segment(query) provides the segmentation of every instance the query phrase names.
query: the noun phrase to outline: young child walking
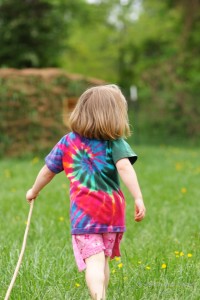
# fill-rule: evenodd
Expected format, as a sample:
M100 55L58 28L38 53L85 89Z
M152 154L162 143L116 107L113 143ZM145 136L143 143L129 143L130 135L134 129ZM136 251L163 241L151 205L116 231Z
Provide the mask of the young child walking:
M105 85L90 88L82 94L69 120L71 131L60 140L46 157L44 166L40 171L31 189L27 191L26 198L28 202L35 200L42 188L48 184L56 174L64 170L66 175L70 182L70 214L72 241L74 254L79 271L85 270L86 282L92 298L97 300L105 299L109 280L109 260L120 255L120 242L125 231L125 199L120 187L118 173L136 202L134 215L135 221L141 221L145 215L145 208L137 177L132 165L138 158L124 138L130 135L127 111L127 102L117 85Z

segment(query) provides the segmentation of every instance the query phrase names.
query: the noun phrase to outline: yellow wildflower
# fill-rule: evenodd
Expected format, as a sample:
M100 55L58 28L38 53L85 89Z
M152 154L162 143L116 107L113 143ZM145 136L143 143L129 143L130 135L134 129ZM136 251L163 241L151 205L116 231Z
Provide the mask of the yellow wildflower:
M179 251L177 251L173 252L177 255L179 254Z
M113 275L116 271L114 268L112 271Z
M187 254L188 258L191 258L193 256L191 255L193 254L189 253Z
M115 257L116 262L117 261L120 261L120 257Z
M178 171L180 171L183 167L182 163L177 162L175 165L175 169Z
M119 266L117 267L122 268L123 266L123 264L121 263L117 265Z
M185 194L187 191L188 190L184 187L181 189L181 193Z
M143 262L139 261L138 260L138 264L141 264Z
M4 174L6 178L10 178L11 177L11 173L10 170L6 169L4 170Z
M75 283L76 288L77 287L80 287L80 284L79 283Z
M33 165L38 163L39 162L39 158L38 157L34 157L31 162Z
M161 267L162 269L166 269L167 267L167 266L164 262Z
M184 254L183 252L179 252L181 253L179 254L181 257L185 255Z
M146 266L146 269L149 270L152 268L150 266Z
M200 167L198 167L197 169L196 167L194 174L200 174Z

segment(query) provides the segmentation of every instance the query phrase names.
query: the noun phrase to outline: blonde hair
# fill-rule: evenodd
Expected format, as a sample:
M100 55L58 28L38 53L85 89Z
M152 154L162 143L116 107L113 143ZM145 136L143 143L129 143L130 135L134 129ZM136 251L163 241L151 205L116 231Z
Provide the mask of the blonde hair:
M71 130L87 138L93 138L101 140L114 140L122 137L126 137L130 135L130 130L128 120L127 107L127 103L125 98L118 87L115 85L104 85L102 86L98 86L87 89L80 97L75 108L72 113L69 119L69 125Z

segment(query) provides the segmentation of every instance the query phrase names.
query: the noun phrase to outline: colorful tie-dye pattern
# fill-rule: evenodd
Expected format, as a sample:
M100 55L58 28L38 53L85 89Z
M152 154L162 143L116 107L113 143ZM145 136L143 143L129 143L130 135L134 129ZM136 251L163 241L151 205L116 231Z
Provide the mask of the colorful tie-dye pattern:
M123 194L120 189L118 175L113 159L113 152L114 148L111 141L101 141L93 139L88 139L72 132L62 138L45 159L48 168L53 172L58 173L64 170L70 182L70 208L71 230L72 234L94 233L115 232L125 232L125 200ZM134 158L134 162L138 156L127 147L123 150L120 145L120 158L125 157ZM123 145L126 145L124 140Z

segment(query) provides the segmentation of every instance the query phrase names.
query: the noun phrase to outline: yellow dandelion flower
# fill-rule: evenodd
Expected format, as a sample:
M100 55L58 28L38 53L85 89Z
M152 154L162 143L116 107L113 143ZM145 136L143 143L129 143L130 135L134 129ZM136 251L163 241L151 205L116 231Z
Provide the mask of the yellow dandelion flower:
M38 157L34 157L31 162L33 165L38 163L39 162L39 158Z
M120 261L120 257L115 257L116 262L117 261Z
M197 169L196 167L194 174L200 174L200 167L198 167Z
M11 177L11 173L10 170L6 169L5 168L4 173L5 178L10 178Z
M141 264L143 262L139 261L138 260L138 264Z
M166 269L167 267L167 266L164 262L161 267L162 269Z
M114 268L112 271L113 275L116 271Z
M183 167L182 163L177 162L175 165L175 169L178 171L182 170L183 168Z
M79 283L75 283L76 288L77 287L80 287L80 284Z
M184 254L183 252L179 252L181 253L179 254L181 257L185 255Z
M146 266L146 269L149 270L152 268L150 266Z
M59 221L62 222L64 221L64 217L59 217Z
M181 193L185 194L187 191L188 190L184 187L181 189Z
M122 268L123 266L123 264L121 262L119 265L118 263L118 268Z
M179 254L179 251L177 251L173 252L177 255Z
M191 258L193 256L191 255L193 254L189 253L187 254L188 258Z

